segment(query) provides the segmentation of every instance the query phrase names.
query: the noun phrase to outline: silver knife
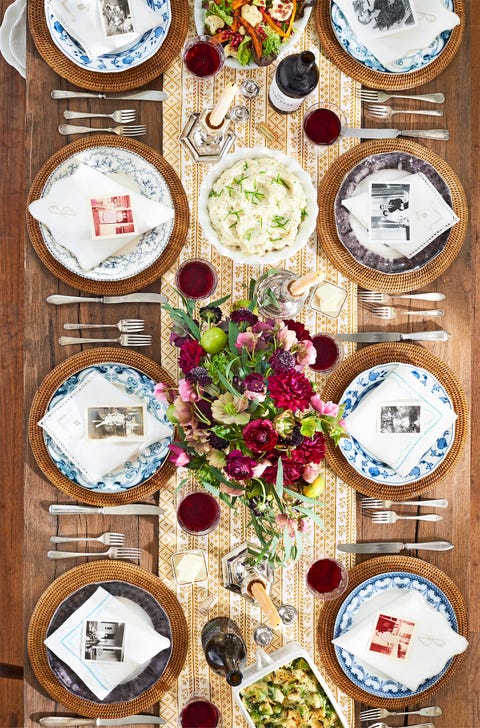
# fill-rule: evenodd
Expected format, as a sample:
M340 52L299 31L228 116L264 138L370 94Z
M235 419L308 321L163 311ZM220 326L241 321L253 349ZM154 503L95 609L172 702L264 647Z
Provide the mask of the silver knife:
M396 342L405 340L420 341L448 341L449 335L445 330L431 331L408 333L380 331L382 332L363 332L336 334L334 337L340 341L346 341L362 343Z
M51 95L52 99L83 98L97 98L109 100L109 99L121 99L160 101L166 100L169 96L165 92L156 90L149 90L120 94L111 94L87 92L81 92L62 90L52 90Z
M53 504L48 508L51 515L74 514L81 514L98 513L106 515L159 515L164 513L163 509L157 506L144 504L134 504L104 507L96 507L72 505Z
M134 293L120 296L85 297L79 296L57 295L57 294L48 296L46 300L50 304L61 305L73 303L97 302L108 304L133 302L144 303L166 303L168 299L164 294L158 293Z
M46 728L63 728L79 726L112 726L150 724L161 725L166 722L163 718L149 715L137 715L127 717L114 719L62 717L63 716L49 716L40 718L39 723Z
M449 132L445 129L435 129L405 130L386 128L381 129L371 128L345 128L343 136L348 137L369 139L380 138L394 138L400 136L435 139L440 140L449 140Z
M403 550L419 550L421 549L433 551L447 551L453 549L454 545L447 541L434 541L430 542L409 543L395 542L378 542L343 544L337 544L337 550L348 553L375 553L379 554L394 553L398 553Z

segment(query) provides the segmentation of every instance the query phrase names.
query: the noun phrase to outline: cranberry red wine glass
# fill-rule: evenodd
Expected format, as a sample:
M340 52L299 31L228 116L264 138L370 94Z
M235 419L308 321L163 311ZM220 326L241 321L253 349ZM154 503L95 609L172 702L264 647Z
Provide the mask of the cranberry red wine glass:
M222 728L222 717L219 710L215 705L205 698L193 696L186 704L181 711L178 724L180 728Z
M219 522L221 513L218 501L215 497L204 491L195 491L183 497L177 508L177 519L180 526L185 532L194 535L206 535L212 532L217 526Z
M312 342L316 351L316 359L314 363L309 365L312 370L325 374L329 373L339 365L343 358L343 345L333 337L327 334L319 333L312 336Z
M207 35L201 35L187 40L184 46L182 55L184 64L190 75L200 80L210 78L214 76L220 71L224 64L225 56L223 46Z
M208 261L199 258L195 258L186 261L180 265L176 275L176 285L178 289L186 298L197 299L201 299L206 298L212 295L217 287L218 279L217 273L213 265Z
M306 585L308 589L314 596L323 600L330 600L338 597L345 592L348 584L348 573L346 568L342 562L332 558L324 557L311 563L307 570L306 579Z
M306 112L303 123L303 127L306 138L317 147L321 148L330 146L339 140L342 136L346 125L346 121L343 113L340 108L333 104L325 102L310 107Z

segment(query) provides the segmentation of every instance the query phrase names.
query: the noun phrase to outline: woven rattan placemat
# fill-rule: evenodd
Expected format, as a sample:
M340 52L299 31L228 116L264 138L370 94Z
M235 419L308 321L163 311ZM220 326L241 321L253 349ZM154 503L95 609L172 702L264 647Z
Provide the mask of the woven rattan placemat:
M329 377L322 393L322 400L327 401L339 401L342 394L356 376L362 372L374 366L391 362L405 363L423 368L432 374L443 386L448 393L457 416L454 440L450 449L436 469L428 475L414 482L401 486L383 485L368 479L358 473L345 458L339 448L327 441L327 461L334 471L346 482L362 494L382 499L399 500L416 496L424 490L443 480L452 470L458 462L467 438L468 426L468 418L466 397L459 382L454 374L443 361L418 345L402 343L383 343L362 348L346 359Z
M317 2L315 10L315 21L321 44L322 49L332 62L336 65L346 74L363 85L376 89L380 89L396 91L420 86L430 81L441 73L452 60L457 52L461 42L465 25L465 13L463 0L454 0L454 10L460 18L460 24L454 28L446 45L438 57L421 69L405 73L393 73L374 71L350 56L340 44L333 30L331 16L331 0L325 0L321 2Z
M337 599L325 603L318 622L318 641L321 660L328 675L341 690L356 700L371 706L390 708L398 708L403 705L424 701L445 684L462 662L463 654L455 656L446 671L436 683L411 698L382 698L374 696L355 685L342 670L336 657L334 646L331 641L334 634L334 627L338 612L347 595L360 584L372 577L382 574L397 571L415 574L431 581L443 592L453 607L458 623L458 633L464 637L468 636L467 616L463 597L454 583L446 574L436 567L420 559L406 556L377 556L353 567L349 572L349 582L346 593Z
M80 565L68 571L53 582L41 596L33 612L28 629L27 640L28 653L34 673L43 687L52 698L74 712L87 717L118 718L139 713L157 702L178 677L183 667L187 651L188 629L183 611L173 592L165 586L159 578L135 565L125 562L114 562L101 560ZM123 581L141 588L152 595L162 607L169 619L172 633L172 654L164 672L156 683L142 694L122 703L111 704L95 703L73 695L57 680L49 666L46 648L44 642L51 619L61 602L81 587L89 584L108 581Z
M395 293L417 289L428 284L444 273L459 253L465 238L468 219L468 209L466 196L459 178L447 163L441 157L422 145L403 139L386 140L365 142L349 150L331 165L319 185L318 192L319 214L317 220L317 230L320 242L327 256L341 273L365 289ZM448 186L451 194L452 208L459 220L452 228L445 248L432 260L424 265L421 269L392 275L371 269L357 262L338 237L335 220L334 205L336 196L346 174L359 163L371 155L396 151L401 151L423 160L432 165Z
M59 470L50 456L45 444L43 429L37 424L44 414L51 398L60 385L73 374L95 364L110 362L123 364L144 373L156 382L161 381L173 386L173 381L168 373L157 363L144 355L134 351L104 347L81 352L69 358L54 368L43 380L34 396L30 410L28 430L31 447L36 461L43 474L59 489L74 499L96 506L117 505L135 502L155 492L165 484L175 471L175 467L169 459L165 460L161 468L154 473L144 482L125 491L103 493L91 491L73 482Z
M48 65L62 77L82 88L100 92L121 92L145 85L163 73L180 52L186 37L188 25L188 0L171 0L172 14L171 23L166 37L162 45L152 57L140 65L115 73L102 73L89 70L76 65L62 53L52 40L46 21L44 0L28 0L28 23L37 50Z
M58 278L72 287L87 293L102 295L118 295L130 293L145 287L155 281L175 263L185 242L189 225L189 208L186 194L178 175L159 153L139 141L122 137L113 138L105 134L79 140L69 144L55 153L46 161L37 174L30 189L27 201L27 227L30 239L37 254L47 268ZM135 153L154 166L165 180L171 193L175 213L173 229L165 249L156 261L143 271L126 279L117 281L101 281L87 279L65 268L47 249L42 235L40 223L28 211L28 206L31 202L40 198L48 178L59 165L83 151L95 147L104 147L121 148Z

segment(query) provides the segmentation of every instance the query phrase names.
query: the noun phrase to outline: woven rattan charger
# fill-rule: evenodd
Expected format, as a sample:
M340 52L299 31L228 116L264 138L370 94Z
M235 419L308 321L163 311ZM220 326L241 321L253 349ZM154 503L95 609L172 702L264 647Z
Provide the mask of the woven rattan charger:
M450 449L436 469L428 475L416 481L400 486L383 485L368 479L358 473L347 461L338 447L326 441L328 464L345 482L364 495L382 499L399 500L415 497L423 491L446 478L458 462L467 438L468 426L468 418L466 397L458 380L445 363L425 349L415 344L393 343L386 343L364 347L345 360L330 376L322 393L322 400L327 401L339 401L343 393L357 375L366 370L377 365L393 362L403 363L423 368L432 374L443 385L451 400L456 415L454 440Z
M27 645L29 657L34 673L43 687L52 698L76 713L89 717L116 718L132 715L148 708L159 700L175 681L182 670L187 651L188 628L183 611L174 594L162 583L158 577L133 564L123 562L113 563L109 561L101 560L80 565L68 571L53 582L41 596L33 612L27 634ZM47 650L44 643L49 625L55 612L62 601L83 586L108 581L123 581L134 585L143 589L155 598L169 618L172 635L172 654L164 672L156 683L143 693L125 702L112 704L94 703L72 694L56 679L48 663Z
M44 433L38 422L44 415L51 398L60 385L72 375L90 366L108 362L119 363L141 371L156 382L162 381L174 387L174 384L169 374L157 363L144 355L134 351L104 347L81 352L69 358L57 366L48 374L40 385L33 399L29 417L29 439L34 456L38 466L50 482L72 498L96 506L117 505L135 502L150 495L165 485L175 471L175 467L167 458L160 468L142 483L125 491L103 493L91 491L77 484L61 473L50 456L45 444Z
M48 65L62 77L82 88L100 92L121 92L140 87L145 85L163 73L179 54L187 34L188 24L188 0L172 0L172 14L171 23L166 37L162 45L154 55L143 63L132 68L128 68L118 73L105 73L95 72L78 66L65 56L53 42L46 21L44 0L28 0L28 23L37 50Z
M344 153L327 171L318 188L319 214L317 220L317 233L326 255L341 273L365 289L393 293L400 293L420 288L430 283L445 272L459 253L465 238L468 219L468 207L465 193L458 177L448 164L439 156L422 145L402 139L365 142ZM452 208L459 220L452 228L445 248L433 259L418 270L395 274L388 274L371 269L359 263L351 254L339 239L335 222L334 205L338 191L347 173L363 160L372 155L396 151L403 152L423 160L432 165L448 186L452 201Z
M425 700L445 684L462 662L463 654L455 656L444 674L432 685L420 693L416 693L411 699L403 698L382 698L374 696L355 685L342 670L336 657L335 649L331 641L334 635L334 627L338 612L346 597L360 584L372 577L396 571L413 573L429 580L441 589L453 607L458 623L458 633L464 637L468 636L467 616L464 601L458 589L449 577L438 568L418 558L399 556L377 556L351 568L349 572L349 581L346 593L337 599L325 603L321 611L318 626L318 643L322 662L329 677L342 691L359 702L376 707L395 708Z
M189 208L185 191L177 174L159 153L139 141L122 137L113 138L106 134L79 140L69 144L51 156L37 173L29 192L27 203L27 227L30 239L37 254L45 266L58 278L72 287L84 292L99 295L120 295L134 292L158 280L176 261L185 242L189 225ZM28 211L28 206L31 202L40 198L48 178L59 165L83 151L95 147L108 147L125 149L136 154L154 166L165 180L171 193L174 209L174 225L166 247L158 259L143 271L124 280L114 281L89 280L65 268L48 250L42 235L40 223Z
M460 23L454 28L446 45L438 57L421 69L405 73L396 73L380 72L369 68L350 56L340 44L333 30L331 15L331 0L316 3L315 14L315 21L323 52L329 57L334 64L348 76L364 85L374 89L381 89L396 91L418 87L430 81L443 72L452 60L457 52L462 39L465 23L465 13L463 0L454 0L454 9L460 19Z

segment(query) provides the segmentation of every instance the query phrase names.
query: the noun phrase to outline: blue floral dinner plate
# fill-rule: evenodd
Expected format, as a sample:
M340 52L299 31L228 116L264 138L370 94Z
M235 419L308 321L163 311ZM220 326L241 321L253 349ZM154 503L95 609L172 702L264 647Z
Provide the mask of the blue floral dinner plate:
M342 438L338 446L349 464L362 476L372 481L383 485L400 486L414 482L430 474L438 467L445 457L453 444L455 433L455 427L453 423L425 454L420 461L410 472L407 476L401 476L389 466L374 457L364 449L359 442L352 437L348 438ZM393 362L373 367L358 374L340 397L340 404L345 404L344 416L348 415L368 392L377 387L399 363ZM453 408L451 400L445 389L434 376L423 368L410 366L411 372L426 389L432 395Z
M145 448L135 460L128 461L119 469L106 475L99 482L90 482L66 456L54 441L44 432L44 439L47 450L54 463L63 475L80 486L90 491L100 493L121 493L143 483L151 477L161 468L169 453L169 445L173 440L174 431L166 416L166 407L155 398L153 393L155 382L143 372L119 363L104 363L88 367L72 375L57 388L48 404L47 412L73 390L92 372L99 372L110 382L121 387L129 394L134 394L145 401L147 409L157 420L171 429L171 437L152 444Z
M458 624L455 612L451 603L441 589L428 579L412 573L399 571L386 573L374 576L360 584L350 592L340 608L335 621L333 639L339 637L355 625L358 612L370 599L390 590L417 590L429 605L444 616L453 630L458 631ZM334 646L337 659L343 672L355 685L366 692L379 698L401 698L408 699L420 694L432 686L442 677L449 667L451 660L447 662L441 671L434 676L425 680L416 691L412 691L394 680L374 675L354 656L344 649Z
M99 73L105 73L120 72L139 65L151 58L159 50L167 35L171 20L170 0L146 0L150 7L158 12L158 26L147 31L132 45L115 53L111 53L90 59L80 44L69 35L57 19L50 6L49 0L45 0L45 14L47 26L54 43L63 54L76 65L82 68Z
M96 146L81 151L65 160L53 170L46 181L41 194L42 199L48 195L54 183L66 177L72 176L78 167L78 162L85 164L121 183L131 187L133 191L174 209L173 199L167 182L156 167L138 154L122 147ZM83 278L94 281L119 281L128 279L146 270L159 259L167 247L175 222L174 218L144 233L116 254L107 258L94 268L87 271L81 268L75 256L55 240L47 226L40 222L40 230L45 245L50 254L66 269Z
M416 50L410 54L396 61L393 67L386 68L373 55L356 37L342 12L335 2L332 2L331 11L331 20L334 33L342 48L353 58L365 66L377 72L390 73L406 73L420 70L435 60L443 51L453 31L449 30L440 33L428 47ZM454 0L443 0L447 9L453 11L454 7Z

